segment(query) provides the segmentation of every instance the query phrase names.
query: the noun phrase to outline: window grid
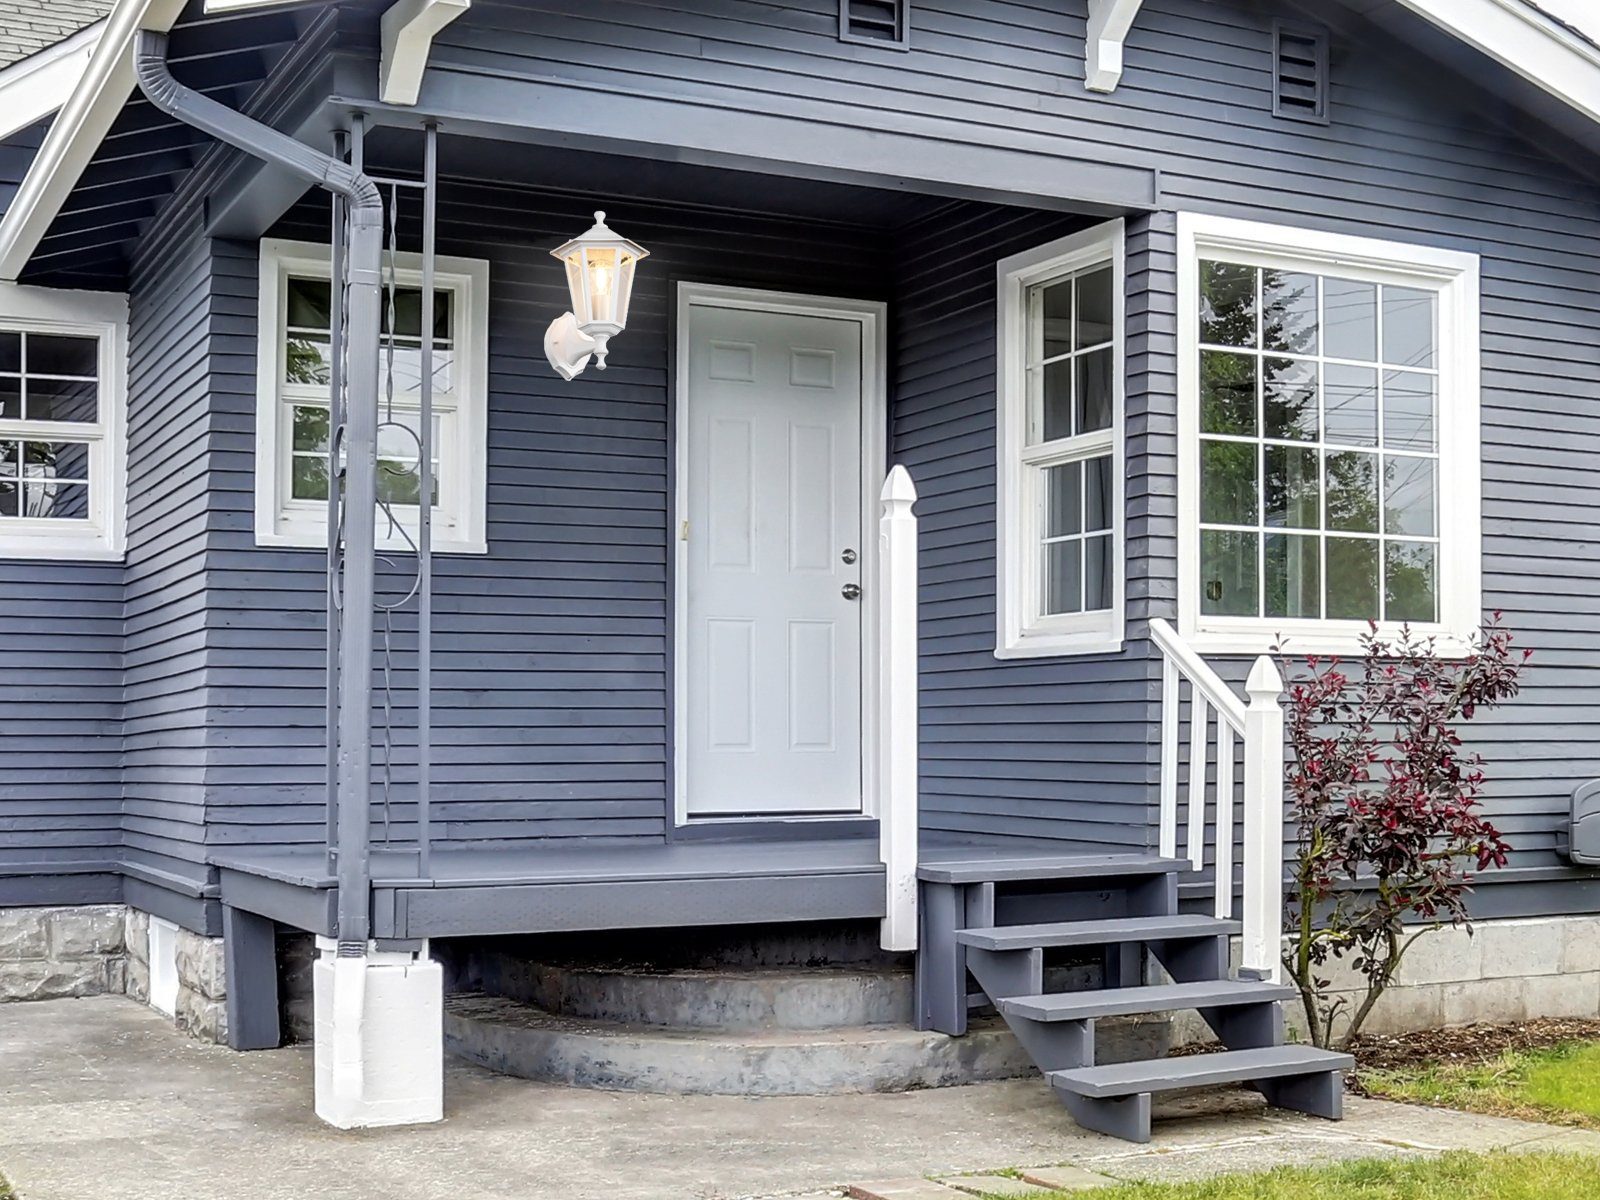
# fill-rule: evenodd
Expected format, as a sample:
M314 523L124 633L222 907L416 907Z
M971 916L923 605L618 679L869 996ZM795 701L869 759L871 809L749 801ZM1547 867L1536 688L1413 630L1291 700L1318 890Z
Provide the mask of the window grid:
M95 460L105 433L100 361L101 338L97 335L66 331L0 328L0 522L44 521L81 526L93 521L100 483L96 478ZM36 344L54 343L56 354L84 354L92 371L34 370L30 359ZM89 411L69 416L49 410L50 389L31 387L32 383L87 384L88 394L73 398L79 406L89 402ZM77 456L80 469L57 468L64 456L67 463ZM12 403L16 407L13 416L5 411ZM35 396L43 412L34 412Z
M1341 278L1308 270L1299 272L1317 280L1316 326L1319 334L1317 354L1267 349L1265 331L1266 311L1265 268L1252 266L1254 289L1254 345L1246 347L1198 340L1198 354L1224 353L1253 359L1255 436L1205 432L1202 413L1201 442L1244 444L1255 447L1255 524L1249 525L1199 520L1198 531L1249 534L1255 537L1256 616L1272 619L1268 606L1267 544L1269 535L1315 535L1318 539L1317 613L1277 619L1325 619L1328 599L1328 547L1332 538L1379 542L1376 583L1379 621L1389 620L1388 581L1390 542L1433 546L1434 620L1439 616L1438 582L1443 573L1440 527L1441 459L1439 448L1440 397L1437 336L1432 344L1436 365L1429 367L1386 360L1385 290L1393 285L1374 282L1375 350L1374 361L1325 354L1328 330L1326 280ZM1266 360L1316 364L1316 439L1275 438L1266 436ZM1267 524L1267 451L1272 448L1303 450L1317 454L1317 526ZM1375 443L1328 442L1326 369L1330 365L1371 369L1375 375ZM1376 531L1332 529L1328 517L1328 459L1330 454L1361 454L1373 460L1377 500ZM1399 372L1433 378L1432 452L1389 447L1386 402L1390 375ZM1389 496L1388 463L1394 459L1427 460L1434 464L1431 504L1432 534L1391 533L1387 529ZM1202 272L1207 262L1227 260L1202 259Z

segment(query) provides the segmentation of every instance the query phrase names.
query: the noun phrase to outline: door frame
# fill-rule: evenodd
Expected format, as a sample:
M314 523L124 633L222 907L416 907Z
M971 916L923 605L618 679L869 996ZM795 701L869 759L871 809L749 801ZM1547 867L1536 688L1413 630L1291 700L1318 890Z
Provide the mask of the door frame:
M673 498L668 534L674 546L673 627L669 659L673 677L673 741L672 788L674 828L755 824L825 822L876 819L879 813L878 750L882 720L878 665L878 514L880 494L888 468L887 311L886 303L772 290L678 281L675 310ZM817 317L854 322L861 328L861 511L860 556L862 585L861 672L861 814L837 811L812 814L774 813L731 817L723 816L689 817L686 771L687 751L688 671L682 666L688 631L688 547L681 530L688 511L689 345L692 309L711 308Z

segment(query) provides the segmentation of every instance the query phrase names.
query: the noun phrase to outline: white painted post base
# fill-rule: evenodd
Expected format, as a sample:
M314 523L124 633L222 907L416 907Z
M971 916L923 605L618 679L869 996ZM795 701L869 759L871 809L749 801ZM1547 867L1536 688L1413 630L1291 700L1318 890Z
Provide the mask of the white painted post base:
M365 955L339 959L335 941L318 937L319 954L313 970L315 1022L315 1111L321 1120L342 1129L437 1122L443 1118L443 977L441 965L428 958L427 952L381 951L371 944Z

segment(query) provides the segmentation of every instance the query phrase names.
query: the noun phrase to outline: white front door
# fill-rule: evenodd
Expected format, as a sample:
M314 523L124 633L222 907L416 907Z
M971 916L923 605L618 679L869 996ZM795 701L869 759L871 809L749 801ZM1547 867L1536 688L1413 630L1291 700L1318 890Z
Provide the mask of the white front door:
M679 769L683 809L688 817L861 812L863 795L862 746L862 325L858 320L692 304L688 308L679 466L687 511L679 512L685 611L677 662L683 675Z

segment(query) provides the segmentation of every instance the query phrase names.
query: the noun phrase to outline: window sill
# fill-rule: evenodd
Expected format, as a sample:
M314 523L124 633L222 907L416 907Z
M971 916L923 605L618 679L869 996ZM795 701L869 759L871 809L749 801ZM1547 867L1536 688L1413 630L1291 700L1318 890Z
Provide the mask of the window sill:
M0 539L0 560L107 562L122 562L126 556L123 547L109 545L102 536L17 537L10 539Z
M1291 628L1263 625L1260 629L1222 628L1180 630L1181 636L1196 651L1204 655L1255 656L1274 653L1274 644L1281 640L1283 652L1290 658L1301 658L1307 655L1338 656L1348 659L1363 657L1362 630L1347 627ZM1438 627L1416 627L1413 631L1419 638L1435 638L1437 655L1444 658L1462 658L1472 652L1472 636ZM1380 629L1380 634L1391 639L1398 636L1398 629Z
M255 546L262 548L288 549L327 552L326 529L320 529L316 534L294 532L256 533ZM486 542L442 538L434 540L431 549L434 554L453 555L487 555L488 549ZM413 546L402 539L379 539L375 545L375 551L391 553L413 553Z
M1122 637L1105 631L1091 633L1059 634L1025 634L1020 637L998 643L994 652L995 658L1001 661L1059 657L1076 657L1119 653L1124 645Z

